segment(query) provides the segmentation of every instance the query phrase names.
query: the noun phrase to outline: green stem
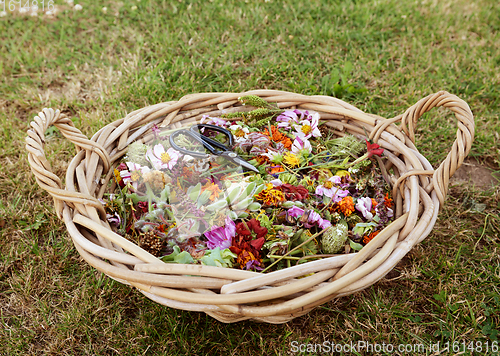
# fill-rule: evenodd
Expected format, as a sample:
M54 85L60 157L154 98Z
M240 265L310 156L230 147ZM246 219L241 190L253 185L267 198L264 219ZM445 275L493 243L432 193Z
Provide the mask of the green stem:
M235 167L237 168L230 168L225 170L219 171L215 171L215 169L214 168L200 174L200 178L208 175L212 175L226 173L233 172L239 170L239 167Z
M359 163L367 158L368 158L368 153L365 153L365 154L354 161L346 166L345 169L347 169L353 166L358 163Z
M326 231L328 231L331 227L326 228L328 229L323 229L323 230L313 235L308 239L293 249L289 251L274 262L263 270L262 273L266 272L268 270L287 256L292 254L293 252L297 250L301 247L305 245Z
M287 256L285 257L284 258L284 259L289 260L297 260L301 259L301 257ZM280 258L283 256L279 255L267 255L267 257L272 258Z

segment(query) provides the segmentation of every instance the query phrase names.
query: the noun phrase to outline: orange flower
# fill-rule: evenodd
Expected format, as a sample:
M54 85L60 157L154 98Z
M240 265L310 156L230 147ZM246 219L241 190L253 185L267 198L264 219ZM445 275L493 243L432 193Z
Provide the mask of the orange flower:
M213 183L208 182L201 188L205 191L207 190L211 192L210 198L209 196L210 201L215 201L219 196L221 192L221 190L217 184L213 184Z
M268 173L270 174L274 174L279 173L284 171L284 168L281 166L280 165L276 166L270 167L270 169Z
M393 204L393 200L389 197L389 193L386 193L385 197L384 198L384 205L388 208L392 208Z
M265 164L270 162L270 160L267 156L259 155L257 156L255 156L254 159L261 165Z
M373 232L369 235L364 236L363 239L363 243L368 244L374 237L378 235L380 231L375 231Z
M272 205L277 205L281 202L285 201L285 195L282 191L275 189L271 183L267 184L267 188L259 193L260 194L255 195L255 199L262 201L265 205L274 206Z
M338 210L347 217L351 215L355 210L353 199L351 196L345 196L338 204Z
M271 137L267 128L264 129L263 134L268 137L273 141L277 143L281 143L285 146L284 147L290 150L292 146L292 142L290 138L278 131L278 130L275 126L271 126L272 137Z
M376 200L372 198L371 197L372 205L372 210L376 209L375 208L378 204Z
M262 261L263 260L259 257L255 257L252 252L245 250L243 250L238 256L236 261L239 265L241 269L244 269L247 265L248 262L256 261L254 262L258 265L261 265Z

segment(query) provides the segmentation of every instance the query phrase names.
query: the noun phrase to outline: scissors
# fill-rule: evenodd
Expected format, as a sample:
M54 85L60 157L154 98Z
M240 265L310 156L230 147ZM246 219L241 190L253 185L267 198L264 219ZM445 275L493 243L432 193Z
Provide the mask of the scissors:
M179 130L170 135L169 140L171 147L180 152L194 157L205 158L209 158L208 154L197 151L192 151L178 146L175 142L175 138L179 135L183 135L188 136L200 143L212 154L223 157L228 160L249 170L259 173L257 168L244 160L230 148L233 146L234 141L232 133L226 129L218 126L207 124L196 124L187 129ZM215 140L205 136L200 133L200 129L209 129L224 134L228 140L228 146L225 145Z

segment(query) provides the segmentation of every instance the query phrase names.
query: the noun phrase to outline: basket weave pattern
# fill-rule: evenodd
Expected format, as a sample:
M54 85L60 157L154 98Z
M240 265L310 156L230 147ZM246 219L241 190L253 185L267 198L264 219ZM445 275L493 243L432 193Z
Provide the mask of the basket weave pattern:
M469 106L456 96L445 92L439 92L420 100L403 114L390 119L368 114L338 99L324 96L308 96L273 90L258 90L244 93L212 93L188 95L179 100L153 105L136 111L102 128L90 140L73 126L72 121L57 110L45 109L34 118L26 140L29 163L39 185L53 197L57 214L64 222L78 252L91 265L117 281L134 286L150 299L173 308L194 311L202 311L223 322L235 322L249 318L270 323L282 323L304 314L327 301L362 290L384 277L412 248L429 234L435 223L440 205L445 199L450 178L459 167L470 150L474 134L474 120ZM321 119L338 137L349 133L364 139L365 129L369 137L385 149L386 163L377 157L386 179L392 183L396 219L359 252L327 258L265 274L255 272L201 265L182 265L163 262L111 230L103 206L99 200L107 190L115 189L113 171L125 154L130 143L139 139L147 140L153 125L179 127L198 122L203 115L218 116L225 112L252 110L238 103L238 97L251 94L259 96L283 109L313 110L320 113ZM413 143L417 121L426 111L441 106L451 109L458 121L457 137L447 157L435 171L430 164L418 151ZM64 189L60 178L54 174L44 152L45 141L44 132L53 125L76 146L77 153L68 166Z

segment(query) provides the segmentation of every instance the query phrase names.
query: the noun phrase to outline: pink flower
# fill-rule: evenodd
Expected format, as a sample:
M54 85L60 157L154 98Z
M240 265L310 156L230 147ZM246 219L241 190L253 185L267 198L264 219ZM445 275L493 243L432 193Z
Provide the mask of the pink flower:
M296 136L296 137L293 143L291 150L293 153L297 153L300 151L306 149L310 154L312 151L312 147L308 139L304 138L299 137L301 136Z
M201 120L200 121L201 124L209 124L222 127L228 126L231 123L221 118L216 118L210 117L207 115L203 115Z
M298 110L289 110L285 111L276 118L277 123L278 122L277 126L280 128L290 129L291 128L291 124L295 123L299 123L300 120L304 117L304 113ZM300 115L300 118L297 116Z
M320 117L318 113L315 113L311 115L307 115L307 118L303 120L296 124L293 124L293 126L296 131L296 137L300 137L302 139L307 139L311 137L320 137L321 133L318 127L319 119Z
M128 170L120 170L120 176L125 184L131 183L134 190L137 190L139 181L144 173L146 173L150 171L149 167L142 166L139 164L131 162L126 162L126 167L127 165Z
M152 128L152 130L155 140L159 139L159 135L161 131L155 123Z
M371 213L372 207L372 202L371 198L367 197L357 198L357 204L356 202L355 208L363 214L364 218L368 220L372 220L373 218L373 214Z
M348 195L349 191L347 190L343 190L338 186L341 182L341 177L337 176L331 176L323 185L319 185L316 189L316 195L323 195L332 198L333 203L339 202L343 198Z
M207 247L210 249L214 249L218 247L222 250L229 248L232 244L232 240L236 233L236 226L234 222L228 217L226 217L225 222L225 227L212 226L211 230L204 233L207 240Z
M158 144L154 146L153 150L149 149L146 154L146 157L156 170L167 169L172 169L177 162L180 156L178 152L172 148L170 148L166 151L162 144Z

